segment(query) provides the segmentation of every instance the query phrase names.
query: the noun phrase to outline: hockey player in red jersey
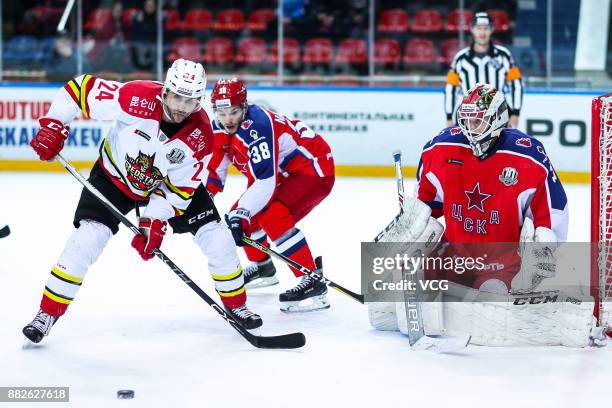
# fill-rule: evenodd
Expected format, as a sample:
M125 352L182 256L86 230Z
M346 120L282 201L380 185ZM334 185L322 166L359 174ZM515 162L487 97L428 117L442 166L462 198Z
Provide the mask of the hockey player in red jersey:
M245 269L245 281L251 281L258 286L267 286L278 283L272 261L266 254L244 244L242 237L246 235L267 246L267 237L271 239L281 253L311 270L315 270L315 263L305 237L295 224L303 218L330 193L335 180L333 158L329 147L322 137L314 132L301 122L294 121L257 105L248 105L247 100L247 91L242 81L235 79L220 80L213 89L211 100L215 114L213 125L215 136L215 150L209 164L209 176L206 187L213 193L222 191L230 162L248 178L248 187L229 212L227 219L237 245L243 246L248 258L255 263ZM302 276L299 285L279 295L281 310L289 312L329 308L326 285L308 276ZM298 278L302 273L292 268L294 274Z
M142 234L133 237L132 244L144 260L152 259L154 249L161 247L168 223L175 233L191 233L195 242L208 258L208 266L225 309L248 330L262 325L262 319L247 308L242 270L230 232L222 221L209 194L201 183L201 177L212 152L213 134L208 116L201 107L206 82L204 69L201 64L179 59L169 68L164 84L152 81L113 82L87 75L80 76L68 82L57 94L46 116L40 119L41 128L30 144L41 160L50 161L61 151L69 132L69 124L79 115L88 118L114 121L112 128L100 147L100 156L91 171L89 182L125 214L138 207L145 207L138 223ZM22 331L31 342L40 342L72 301L81 285L88 269L97 259L110 239L118 230L119 221L85 188L77 206L74 221L75 228L47 281L38 314Z
M478 83L467 93L458 109L458 126L447 128L425 145L418 168L417 198L431 207L433 218L444 216L445 226L444 239L456 243L493 242L540 242L541 246L532 246L520 257L513 251L507 251L496 259L498 270L477 271L459 276L455 274L449 278L474 288L488 291L533 290L542 279L554 275L554 251L558 243L566 241L568 225L567 197L541 141L508 126L508 110L503 93L488 85Z

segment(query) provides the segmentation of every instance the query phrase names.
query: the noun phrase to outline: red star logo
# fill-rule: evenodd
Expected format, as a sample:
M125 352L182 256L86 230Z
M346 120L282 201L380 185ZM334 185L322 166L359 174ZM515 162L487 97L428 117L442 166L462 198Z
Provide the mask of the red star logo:
M472 190L472 191L465 190L464 192L468 199L468 206L467 210L474 208L478 209L480 212L484 213L484 201L491 197L493 195L480 192L480 186L478 181Z

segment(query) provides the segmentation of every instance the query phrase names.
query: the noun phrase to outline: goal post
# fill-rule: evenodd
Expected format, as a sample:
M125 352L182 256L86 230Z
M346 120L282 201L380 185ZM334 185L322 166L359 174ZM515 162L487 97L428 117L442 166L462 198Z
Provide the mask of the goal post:
M591 191L591 291L596 300L595 315L602 326L612 327L612 306L610 302L612 298L612 93L594 98L592 102L592 118Z

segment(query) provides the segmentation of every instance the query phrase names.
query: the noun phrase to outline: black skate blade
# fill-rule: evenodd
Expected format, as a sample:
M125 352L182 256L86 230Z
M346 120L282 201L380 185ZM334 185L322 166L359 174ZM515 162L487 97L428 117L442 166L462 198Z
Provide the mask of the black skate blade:
M256 336L249 333L247 338L252 345L258 348L271 349L295 349L303 347L306 343L306 339L303 333L299 332L275 336Z

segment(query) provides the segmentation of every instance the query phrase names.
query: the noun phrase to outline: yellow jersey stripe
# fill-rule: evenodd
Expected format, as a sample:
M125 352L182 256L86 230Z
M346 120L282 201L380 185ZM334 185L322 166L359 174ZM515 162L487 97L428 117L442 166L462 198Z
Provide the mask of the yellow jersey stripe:
M92 77L91 75L85 75L81 85L81 90L84 91L80 93L81 108L84 117L87 118L89 117L87 107L87 95L86 88L87 84Z
M165 178L164 181L165 185L167 186L170 191L179 196L183 199L186 200L190 199L193 195L192 193L188 193L179 189L175 186L169 182L168 178Z

